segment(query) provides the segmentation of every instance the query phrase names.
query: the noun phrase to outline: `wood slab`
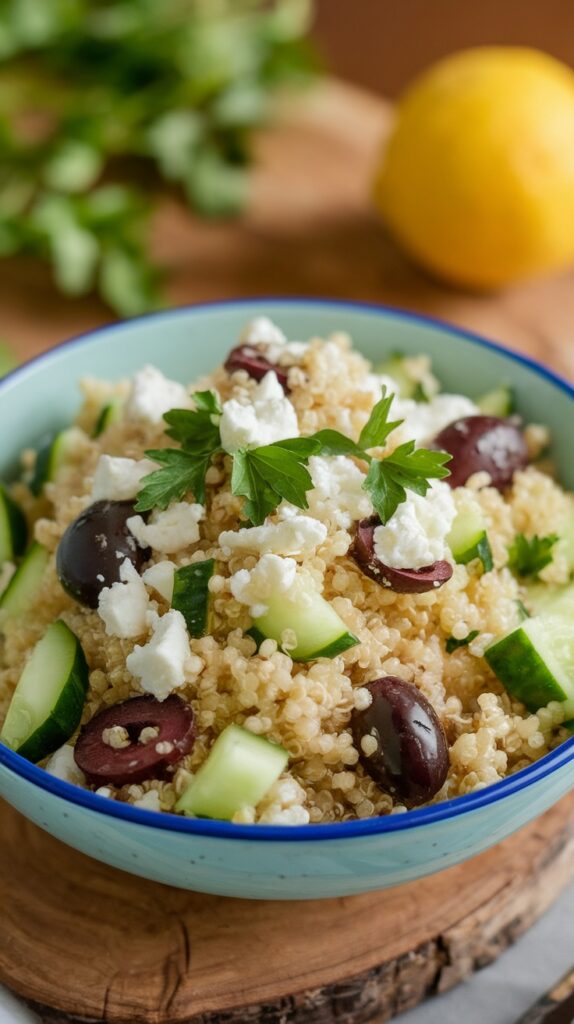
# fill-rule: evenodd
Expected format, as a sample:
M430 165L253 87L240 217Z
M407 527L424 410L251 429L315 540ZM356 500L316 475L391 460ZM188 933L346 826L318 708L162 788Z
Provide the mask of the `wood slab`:
M539 820L480 857L421 881L381 893L334 900L298 903L241 901L184 892L137 878L95 862L55 841L9 808L3 808L0 853L0 978L39 1010L44 1022L59 1024L89 1020L104 1024L347 1024L383 1023L431 994L447 990L472 971L492 961L546 909L572 877L574 856L574 793Z
M574 794L536 823L482 857L421 882L377 895L314 903L249 903L184 893L128 876L85 858L39 831L5 805L0 805L0 980L38 1006L46 1023L86 1020L115 1024L361 1024L383 1022L435 992L443 991L495 957L541 914L574 875ZM240 222L205 223L192 218L173 198L163 198L154 225L154 249L169 269L170 299L175 304L251 295L298 294L381 301L440 316L500 340L574 375L574 276L572 272L495 295L474 296L442 287L411 266L388 239L367 199L374 163L392 119L389 106L352 88L334 82L285 107L280 126L260 137L250 210ZM0 278L0 333L26 358L69 336L112 319L96 300L66 301L56 294L46 269L27 261L3 262Z

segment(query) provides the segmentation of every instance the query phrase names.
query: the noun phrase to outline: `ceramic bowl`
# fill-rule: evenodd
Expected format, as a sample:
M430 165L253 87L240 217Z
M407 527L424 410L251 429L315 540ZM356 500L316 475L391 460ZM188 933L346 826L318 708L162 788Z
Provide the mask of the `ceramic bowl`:
M485 790L402 815L328 825L302 826L239 826L218 821L190 820L143 810L108 800L59 780L0 745L0 794L33 822L84 853L132 873L183 888L235 897L285 899L333 897L380 889L420 878L480 853L535 818L574 787L574 737L531 766ZM519 408L526 419L548 424L553 434L553 451L565 484L574 489L574 470L571 453L574 418L574 389L544 367L473 335L427 318L377 306L318 300L259 299L180 309L100 329L47 353L9 376L0 385L0 431L4 439L0 473L9 475L22 448L35 445L43 434L69 423L78 405L77 379L88 374L111 379L130 374L148 361L155 364L169 376L188 382L212 369L232 346L244 322L258 315L270 315L291 338L305 339L339 330L350 332L358 349L375 362L392 350L430 353L437 376L448 390L476 396L503 382L515 387Z

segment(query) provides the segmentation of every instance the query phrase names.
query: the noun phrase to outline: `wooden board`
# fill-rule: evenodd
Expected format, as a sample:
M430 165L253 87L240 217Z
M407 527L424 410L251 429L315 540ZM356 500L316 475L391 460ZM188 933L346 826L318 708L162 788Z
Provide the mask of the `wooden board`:
M486 854L420 882L373 895L297 904L243 901L186 893L136 878L97 863L55 841L8 808L3 809L0 854L0 978L37 1007L46 1023L92 1020L102 1024L340 1024L382 1023L433 993L445 991L469 973L494 959L547 908L571 877L574 858L574 794L535 823Z
M306 904L248 903L183 893L136 879L90 861L40 832L4 804L0 809L0 980L40 1006L45 1022L86 1019L127 1024L303 1024L383 1022L433 992L442 991L496 956L547 907L574 875L574 795L533 825L484 856L419 883L373 896ZM254 294L303 294L382 301L442 316L544 359L562 371L574 373L574 273L495 295L473 296L439 286L410 265L387 238L367 200L374 161L390 124L391 110L381 102L342 84L332 83L285 109L281 126L261 137L250 210L242 222L209 224L194 221L172 198L163 200L154 226L155 250L170 268L170 299L177 304ZM0 278L1 333L25 358L66 337L111 319L97 300L65 301L55 293L46 270L30 262L3 263Z

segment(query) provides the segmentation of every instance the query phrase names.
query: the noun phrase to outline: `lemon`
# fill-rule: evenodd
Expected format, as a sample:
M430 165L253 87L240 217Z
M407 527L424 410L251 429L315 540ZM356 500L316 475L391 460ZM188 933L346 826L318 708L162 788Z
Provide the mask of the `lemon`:
M496 47L464 51L442 60L413 83L399 104L396 124L375 183L375 201L385 221L408 253L432 272L456 284L482 289L502 286L527 277L561 268L574 261L574 71L547 55L533 49Z

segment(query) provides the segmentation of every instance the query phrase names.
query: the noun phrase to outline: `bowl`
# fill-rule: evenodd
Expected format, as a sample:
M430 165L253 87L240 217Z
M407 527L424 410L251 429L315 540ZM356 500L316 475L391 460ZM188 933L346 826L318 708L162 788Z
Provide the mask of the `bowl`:
M476 855L511 834L550 807L574 786L574 736L533 765L483 790L401 815L326 825L294 826L235 825L218 821L185 819L120 804L54 778L0 744L0 794L26 817L61 840L92 857L132 873L185 889L245 898L300 899L343 896L393 886L420 878ZM380 306L322 300L260 299L183 308L106 327L62 345L12 373L0 385L0 429L5 440L0 469L3 477L15 469L19 451L69 422L78 406L77 380L84 374L112 378L130 374L148 361L157 365L166 375L188 382L212 369L227 354L244 323L257 315L270 315L292 339L344 330L352 334L356 347L374 361L392 350L430 353L437 375L448 389L476 396L503 382L514 386L524 418L548 424L553 434L553 452L566 486L574 487L571 440L574 423L574 389L549 370L498 345L435 320Z

